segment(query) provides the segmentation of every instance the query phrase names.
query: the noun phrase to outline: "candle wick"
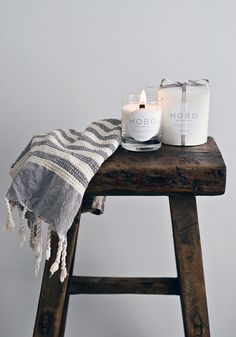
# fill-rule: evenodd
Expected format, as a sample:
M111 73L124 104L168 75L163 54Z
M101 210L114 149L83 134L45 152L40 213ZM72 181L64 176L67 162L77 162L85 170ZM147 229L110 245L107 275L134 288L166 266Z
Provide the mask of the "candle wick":
M144 103L140 103L139 107L140 109L143 108L145 109L145 104Z

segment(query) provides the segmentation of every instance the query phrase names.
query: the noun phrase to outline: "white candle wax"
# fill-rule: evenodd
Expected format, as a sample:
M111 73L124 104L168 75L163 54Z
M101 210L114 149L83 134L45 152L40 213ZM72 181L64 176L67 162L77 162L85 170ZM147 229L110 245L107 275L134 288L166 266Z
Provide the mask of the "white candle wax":
M129 131L128 128L128 123L129 115L134 111L138 110L139 108L139 103L135 104L136 103L129 103L124 105L123 104L122 111L122 130L123 134L129 137L130 137Z

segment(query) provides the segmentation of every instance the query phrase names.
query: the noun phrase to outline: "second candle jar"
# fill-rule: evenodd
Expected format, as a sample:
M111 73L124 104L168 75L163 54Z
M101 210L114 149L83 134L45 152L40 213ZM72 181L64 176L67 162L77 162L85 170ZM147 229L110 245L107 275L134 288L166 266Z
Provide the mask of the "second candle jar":
M122 110L122 146L126 149L132 151L153 151L159 149L161 145L162 131L161 123L162 125L161 103L157 98L156 91L150 93L150 92L143 90L141 94L134 94L130 95L123 101Z

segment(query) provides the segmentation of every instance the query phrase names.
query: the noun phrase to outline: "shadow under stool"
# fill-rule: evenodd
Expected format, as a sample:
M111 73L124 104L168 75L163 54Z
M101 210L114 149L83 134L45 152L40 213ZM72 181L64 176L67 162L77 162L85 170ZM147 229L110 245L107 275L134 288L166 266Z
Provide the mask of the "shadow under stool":
M81 212L79 211L68 233L68 241L67 264L69 275L62 284L59 279L59 273L55 273L51 278L49 270L52 262L55 258L57 247L57 236L53 233L52 244L52 256L50 261L46 261L33 336L34 337L48 336L53 337L64 336L66 320L70 294L147 294L180 295L185 337L209 337L210 335L200 238L196 202L195 196L214 195L221 195L225 192L226 168L222 156L213 138L209 137L206 144L194 147L179 147L164 145L157 152L128 152L120 147L101 167L90 183L86 192L87 195L128 196L169 196L177 270L177 277L169 278L127 277L107 277L73 276L73 269Z

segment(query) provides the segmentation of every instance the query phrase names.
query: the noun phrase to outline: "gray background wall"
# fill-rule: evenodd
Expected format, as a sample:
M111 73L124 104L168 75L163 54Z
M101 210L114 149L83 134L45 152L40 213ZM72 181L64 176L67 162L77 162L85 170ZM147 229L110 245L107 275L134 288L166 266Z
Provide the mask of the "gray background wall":
M165 0L75 1L0 0L0 39L1 43L0 62L0 153L1 157L0 174L0 220L4 223L6 216L3 199L10 182L7 170L32 135L60 127L71 127L79 130L95 119L113 116L119 118L121 98L128 93L138 91L146 85L158 85L162 77L178 80L202 78L209 78L211 82L211 104L209 134L214 136L220 147L228 167L227 192L225 196L198 198L199 214L212 337L235 337L235 297L234 290L236 282L234 189L236 164L235 155L235 71L236 49L235 44L236 26L234 1L186 0L175 1ZM85 275L158 276L170 276L176 273L167 198L156 197L122 198L108 198L104 216L84 215L82 222L75 270ZM145 336L178 337L183 336L179 298L148 296L77 296L71 298L67 330L67 336L95 337ZM15 232L0 234L0 337L26 337L32 334L43 267L36 281L33 272L33 254L26 245L20 250Z

